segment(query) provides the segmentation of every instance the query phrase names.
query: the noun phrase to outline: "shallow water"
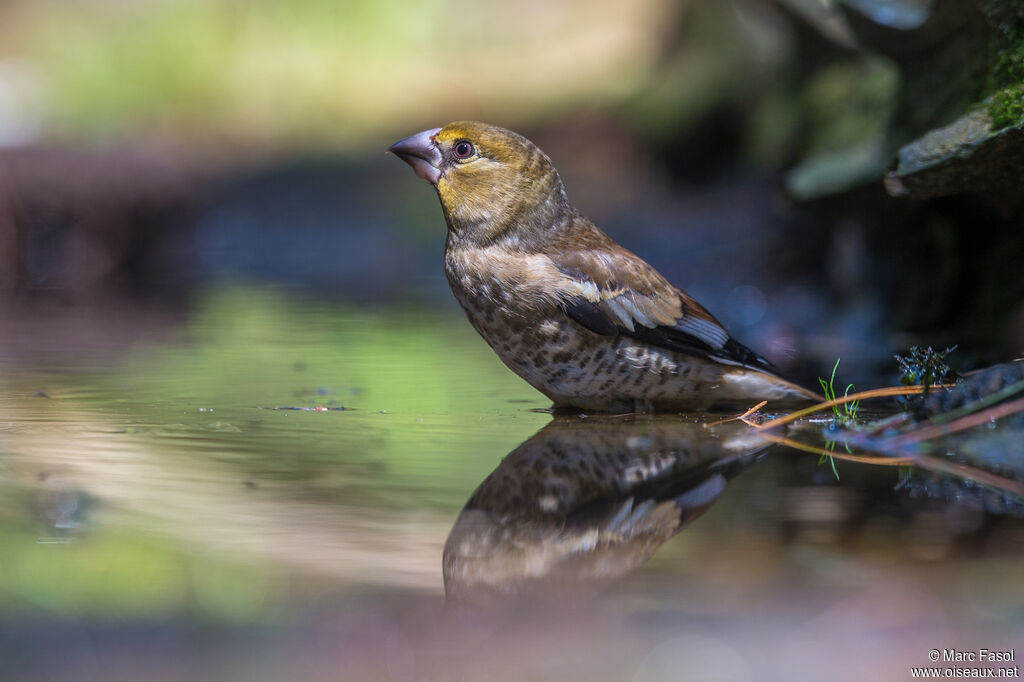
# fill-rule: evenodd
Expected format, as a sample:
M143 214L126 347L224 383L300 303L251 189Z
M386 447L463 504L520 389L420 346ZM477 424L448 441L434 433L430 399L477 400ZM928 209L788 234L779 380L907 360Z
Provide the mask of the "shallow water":
M360 309L279 292L230 287L210 292L179 317L113 314L6 319L0 363L0 666L1 679L434 680L911 679L910 666L928 666L930 650L1012 650L1024 657L1023 523L1011 496L925 484L908 469L838 461L839 480L816 456L774 446L737 421L706 428L703 416L552 418L545 399L508 372L454 310Z

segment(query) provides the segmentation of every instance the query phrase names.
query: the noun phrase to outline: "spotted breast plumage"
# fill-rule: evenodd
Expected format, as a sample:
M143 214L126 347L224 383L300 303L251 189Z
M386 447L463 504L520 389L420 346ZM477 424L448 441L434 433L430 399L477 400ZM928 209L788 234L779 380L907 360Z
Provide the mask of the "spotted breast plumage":
M456 122L406 138L388 148L436 187L448 228L445 252L445 271L452 290L473 326L509 368L551 399L556 407L601 411L644 411L691 410L748 405L759 400L794 402L818 399L818 395L780 377L769 362L733 339L706 309L643 260L612 240L572 206L551 160L533 143L512 131L479 122Z

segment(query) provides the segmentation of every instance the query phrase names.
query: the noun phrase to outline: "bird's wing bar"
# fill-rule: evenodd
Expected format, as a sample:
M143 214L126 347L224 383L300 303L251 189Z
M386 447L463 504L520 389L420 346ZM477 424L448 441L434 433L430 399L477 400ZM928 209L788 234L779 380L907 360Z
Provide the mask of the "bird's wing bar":
M716 350L708 341L676 328L663 325L644 325L635 318L631 317L626 318L620 306L610 306L590 301L580 296L562 301L563 308L569 317L592 332L605 336L612 337L621 335L635 338L671 350L693 354L708 355Z
M633 254L620 247L616 250L564 251L552 260L562 275L568 278L561 299L563 307L569 317L591 331L606 336L625 335L668 350L711 358L720 362L754 368L774 374L779 372L768 361L734 340L716 319L689 295L672 285L648 264Z
M713 316L692 298L671 284L652 267L634 254L605 239L608 243L589 249L566 249L548 258L563 278L559 294L567 313L582 325L598 333L610 335L609 324L628 334L646 336L653 344L661 340L670 345L696 346L704 351L721 351L729 340L729 335ZM644 329L658 330L655 338Z
M606 312L606 307L580 297L563 300L563 308L569 317L592 332L608 337L627 336L664 349L713 359L719 362L756 369L778 375L778 370L770 362L728 336L721 327L712 328L709 324L688 324L685 317L674 326L657 325L653 326L640 325L634 317L632 329L627 328L615 317Z

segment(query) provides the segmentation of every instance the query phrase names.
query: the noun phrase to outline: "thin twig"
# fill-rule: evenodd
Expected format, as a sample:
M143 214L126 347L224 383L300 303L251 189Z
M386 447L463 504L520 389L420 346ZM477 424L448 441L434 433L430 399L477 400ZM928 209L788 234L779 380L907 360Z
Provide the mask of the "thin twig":
M803 443L787 437L764 433L761 437L771 442L798 450L815 454L828 456L843 460L882 466L902 466L913 465L915 457L896 457L859 455L831 451L825 448Z
M864 427L857 430L859 434L870 437L888 431L894 430L912 420L911 414L903 412L868 424Z
M923 454L916 454L912 458L917 465L924 469L938 473L949 473L961 478L970 479L980 484L989 486L1024 497L1024 483L964 464L950 460Z
M900 387L888 387L860 392L817 404L782 417L761 424L751 425L758 429L768 429L790 423L806 416L838 405L861 400L884 397L922 394L926 388L922 386L902 386ZM946 385L932 386L932 388L945 387Z
M979 412L975 410L1024 390L1024 382L1018 382L984 398L928 421L923 425L891 438L865 439L862 434L851 434L855 444L888 455L877 457L837 452L800 442L793 439L768 433L761 434L768 441L802 451L857 462L883 466L897 466L916 465L925 470L971 480L983 485L1024 497L1024 483L972 466L922 453L901 451L907 445L966 430L1014 414L1024 412L1024 398L990 407ZM872 398L920 394L924 392L923 386L881 388L862 392L827 401L773 420L759 424L747 418L760 406L737 418L753 428L762 431L790 423L808 415L845 403ZM954 385L936 385L931 388L949 388ZM896 451L901 456L890 456Z
M710 423L706 423L702 426L706 428L738 420L742 420L746 423L750 423L745 418L756 412L769 401L762 401L745 412L739 415L723 419Z
M941 474L949 474L962 479L969 479L983 485L1024 497L1024 483L992 473L988 471L957 462L920 453L916 453L905 456L871 456L829 451L827 449L803 443L786 437L763 433L763 438L771 442L798 450L818 455L825 455L843 460L879 466L918 466L922 469Z
M927 423L923 426L903 433L892 438L890 442L892 448L901 448L909 444L948 435L984 424L988 422L1024 411L1024 397L1017 400L1001 404L976 413L965 416L948 423Z
M994 392L978 400L941 414L933 416L928 421L933 424L940 424L953 421L963 416L971 414L1019 393L1024 390L1024 379Z

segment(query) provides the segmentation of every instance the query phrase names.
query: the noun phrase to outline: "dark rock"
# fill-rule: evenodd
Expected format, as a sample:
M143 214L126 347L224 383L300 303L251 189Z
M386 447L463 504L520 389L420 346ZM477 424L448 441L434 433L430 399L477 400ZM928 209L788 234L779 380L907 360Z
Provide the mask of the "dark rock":
M886 189L894 196L912 196L916 198L928 198L965 192L988 193L1001 196L1004 191L1018 188L1024 176L1024 125L1008 128L992 132L992 121L987 111L979 109L965 115L949 125L932 131L901 148L885 179Z

